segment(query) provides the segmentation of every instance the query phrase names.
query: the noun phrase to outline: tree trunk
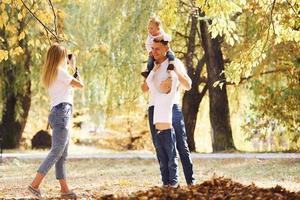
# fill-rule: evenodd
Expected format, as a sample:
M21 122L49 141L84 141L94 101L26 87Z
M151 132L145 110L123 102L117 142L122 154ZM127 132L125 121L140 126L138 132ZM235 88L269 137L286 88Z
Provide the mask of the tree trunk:
M185 91L183 98L182 107L186 130L188 146L190 151L195 152L196 150L194 136L197 119L198 110L199 110L200 103L207 89L206 85L202 91L203 92L199 92L200 78L200 74L205 63L205 59L203 58L199 61L196 68L193 63L193 59L195 55L196 38L196 34L198 22L197 16L195 14L191 14L191 28L188 40L188 45L187 52L185 57L185 61L187 69L188 74L192 81L192 87L190 91Z
M195 142L194 137L195 129L197 120L197 116L200 104L205 93L207 89L206 85L205 87L201 93L197 92L194 90L188 91L184 93L183 100L183 104L182 109L183 107L183 113L185 124L187 136L187 140L190 151L195 152L196 150Z
M30 68L31 54L27 42L28 38L27 35L24 39L19 42L20 47L25 51L23 58L17 59L21 61L15 63L14 65L9 59L5 62L0 63L3 70L3 75L4 79L3 84L3 93L2 102L4 103L3 108L2 116L0 126L0 135L3 140L2 143L3 148L7 149L16 148L19 146L21 137L25 127L31 103L31 91ZM4 44L8 50L7 38L1 37L6 39ZM20 27L20 32L22 29L22 24Z
M224 68L224 62L222 53L221 48L221 41L219 37L212 39L211 35L208 30L208 22L204 20L200 20L200 28L202 41L202 45L204 49L206 58L206 63L208 76L209 92L210 120L212 128L212 144L213 152L235 149L232 136L232 132L230 122L230 118L228 100L226 86L225 76L223 72ZM220 81L223 83L223 87L213 87L213 85L216 81Z

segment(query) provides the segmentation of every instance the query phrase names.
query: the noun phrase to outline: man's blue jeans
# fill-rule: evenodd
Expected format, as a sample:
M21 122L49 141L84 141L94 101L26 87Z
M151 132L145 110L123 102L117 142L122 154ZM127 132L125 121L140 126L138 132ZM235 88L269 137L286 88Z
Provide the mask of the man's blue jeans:
M173 104L172 116L173 114L172 120L172 124L175 132L176 140L176 147L178 151L181 161L186 181L187 184L190 184L195 183L195 179L193 176L193 165L190 153L187 142L187 138L186 134L185 125L181 109L180 108L177 104ZM155 142L155 137L156 131L153 122L154 106L152 106L148 108L148 115L150 130L152 136L152 140L155 148L157 152L157 148Z
M169 129L160 131L156 130L155 138L156 144L156 149L157 157L159 161L160 168L162 179L163 184L166 185L176 185L178 182L178 164L176 152L176 139L174 129L172 128L173 129Z

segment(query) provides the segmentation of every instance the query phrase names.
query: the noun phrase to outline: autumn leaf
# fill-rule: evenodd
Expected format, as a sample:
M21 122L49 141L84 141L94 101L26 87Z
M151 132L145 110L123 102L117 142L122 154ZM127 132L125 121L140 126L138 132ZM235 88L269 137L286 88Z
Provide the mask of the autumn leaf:
M4 50L0 50L0 62L3 60L7 60L8 58L8 51Z

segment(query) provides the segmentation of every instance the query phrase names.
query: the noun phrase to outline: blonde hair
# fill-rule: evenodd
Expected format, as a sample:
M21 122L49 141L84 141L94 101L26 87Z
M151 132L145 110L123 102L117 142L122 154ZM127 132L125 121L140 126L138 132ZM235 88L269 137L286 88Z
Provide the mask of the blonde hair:
M44 86L48 88L53 82L57 77L58 72L58 68L59 66L65 58L67 54L65 47L57 43L54 43L49 49L47 53L46 59L43 67L42 78L42 82L44 85Z
M161 22L159 18L155 16L154 16L150 17L150 18L148 22L148 24L153 23L158 27L162 26L161 25Z

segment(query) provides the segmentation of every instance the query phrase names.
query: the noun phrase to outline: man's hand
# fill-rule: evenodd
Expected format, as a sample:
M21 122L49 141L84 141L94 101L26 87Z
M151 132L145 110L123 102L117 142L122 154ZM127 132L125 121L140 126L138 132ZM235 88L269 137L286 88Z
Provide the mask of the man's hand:
M171 89L172 85L172 78L170 77L165 80L161 82L160 86L159 90L160 88L160 92L165 93L169 93Z
M141 88L143 92L147 92L149 89L147 83L146 84L145 79L141 86Z

